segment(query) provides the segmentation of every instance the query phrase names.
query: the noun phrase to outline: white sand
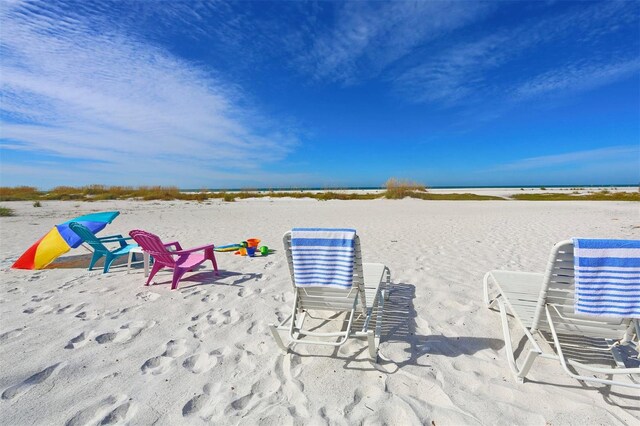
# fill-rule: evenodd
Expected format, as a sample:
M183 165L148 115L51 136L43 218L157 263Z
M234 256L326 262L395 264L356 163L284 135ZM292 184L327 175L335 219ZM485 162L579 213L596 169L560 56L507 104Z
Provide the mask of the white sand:
M563 374L558 362L540 359L535 364L525 385L514 382L505 360L499 315L483 307L481 280L487 270L497 268L543 271L552 244L574 236L593 237L640 238L640 211L637 203L595 202L462 202L406 200L334 201L257 199L226 203L218 200L201 204L193 202L44 202L40 209L28 203L3 203L16 210L17 217L0 218L0 321L0 424L97 424L381 424L639 424L640 400L630 388L588 388ZM270 336L267 325L289 314L293 297L280 236L293 226L343 226L356 228L361 237L365 260L385 263L391 268L393 285L382 336L381 352L393 361L374 366L366 360L365 342L353 341L337 352L321 347L297 347L294 354L282 355ZM217 253L222 276L215 279L209 266L186 276L178 291L170 291L170 273L159 273L156 286L145 287L141 268L128 275L124 266L113 267L109 274L85 270L90 257L81 249L72 250L50 269L29 272L8 269L17 256L55 224L82 213L116 209L122 213L102 234L125 233L134 228L151 230L167 241L179 239L185 247L213 242L219 245L255 237L279 251L265 258L241 258L230 253Z

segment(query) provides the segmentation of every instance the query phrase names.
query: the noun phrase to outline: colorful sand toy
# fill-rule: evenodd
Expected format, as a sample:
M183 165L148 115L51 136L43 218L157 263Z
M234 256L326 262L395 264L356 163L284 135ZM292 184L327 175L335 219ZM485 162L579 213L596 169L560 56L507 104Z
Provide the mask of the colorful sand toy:
M234 251L235 255L254 257L258 253L262 256L266 256L272 252L267 246L259 246L261 240L256 238L251 238L237 244L233 244L218 246L213 250L220 252L227 252Z

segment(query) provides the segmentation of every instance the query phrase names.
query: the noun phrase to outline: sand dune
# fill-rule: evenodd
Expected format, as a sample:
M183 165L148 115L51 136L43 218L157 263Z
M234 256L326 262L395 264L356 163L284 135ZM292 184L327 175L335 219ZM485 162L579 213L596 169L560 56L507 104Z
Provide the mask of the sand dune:
M0 218L0 363L0 423L5 424L279 424L639 424L640 404L637 392L627 388L587 387L564 375L557 362L538 360L526 384L515 383L506 364L498 315L482 306L482 276L488 269L543 270L552 244L574 236L640 239L640 214L636 203L590 202L431 202L416 200L322 201L266 198L233 202L46 202L38 209L27 203L10 203L18 216ZM384 318L381 352L388 361L370 364L364 342L352 341L338 350L324 347L298 347L288 356L279 351L266 326L289 315L293 297L281 241L282 234L294 226L348 226L359 230L365 260L385 263L391 270L393 283ZM171 273L159 273L154 286L146 287L141 266L128 275L123 259L107 274L86 270L90 256L81 249L73 250L43 271L21 271L8 269L20 253L55 224L86 212L118 209L122 213L102 234L123 233L138 227L159 234L165 241L178 240L186 247L212 242L219 245L256 237L277 251L266 257L245 258L218 252L219 276L207 266L185 276L178 291L170 291Z

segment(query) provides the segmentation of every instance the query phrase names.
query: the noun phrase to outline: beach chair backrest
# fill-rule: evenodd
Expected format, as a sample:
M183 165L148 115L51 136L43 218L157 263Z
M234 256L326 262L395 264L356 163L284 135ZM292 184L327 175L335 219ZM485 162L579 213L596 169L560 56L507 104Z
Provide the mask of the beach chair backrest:
M162 242L158 236L149 232L141 230L132 230L129 234L144 251L148 253L153 257L155 262L159 262L164 265L170 267L175 267L175 259Z
M566 240L556 244L553 248L549 258L543 285L539 297L532 324L532 330L550 331L550 328L545 311L545 305L549 305L554 327L558 333L577 334L584 336L620 338L622 332L627 329L629 321L623 318L618 318L575 314L574 246L572 240Z
M363 312L366 312L366 301L364 287L364 282L361 251L359 236L355 236L355 245L353 275L353 281L351 289L346 289L315 287L296 287L295 282L293 258L291 248L291 232L289 231L283 237L283 242L290 273L292 285L295 291L298 291L300 308L301 309L339 311L352 310L354 299L358 296L358 304Z
M91 230L84 225L80 223L76 222L69 223L69 228L79 236L82 240L88 244L97 252L110 252L95 235Z

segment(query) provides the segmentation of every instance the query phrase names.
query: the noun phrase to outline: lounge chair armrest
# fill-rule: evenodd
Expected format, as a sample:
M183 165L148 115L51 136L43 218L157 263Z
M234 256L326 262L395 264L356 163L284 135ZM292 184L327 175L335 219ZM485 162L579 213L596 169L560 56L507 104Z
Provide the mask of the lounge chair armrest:
M205 245L189 249L176 251L172 252L172 254L179 254L177 255L183 254L187 254L198 251L202 251L208 249L212 249L216 246L213 244L208 244L210 245Z
M120 235L113 235L115 236L111 236L99 238L99 241L104 243L105 242L120 242L129 240L133 240L132 239L131 237L123 237Z
M122 235L120 234L114 234L116 235L112 235L101 237L96 237L99 238L97 239L101 241L109 239L125 239ZM127 237L126 239L132 239L131 238L131 237Z
M171 247L171 246L175 247L176 248L174 249L179 251L183 249L178 241L174 241L174 242L167 243L163 243L164 246L167 247Z

